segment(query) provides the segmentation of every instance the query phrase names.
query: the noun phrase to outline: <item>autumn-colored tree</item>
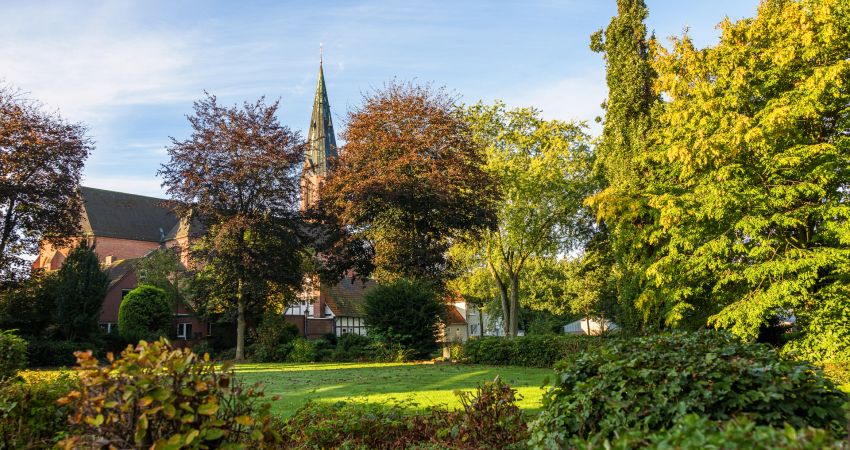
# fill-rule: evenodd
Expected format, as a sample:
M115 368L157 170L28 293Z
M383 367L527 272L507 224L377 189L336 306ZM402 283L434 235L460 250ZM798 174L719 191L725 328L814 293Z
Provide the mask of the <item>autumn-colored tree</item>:
M231 107L219 106L215 96L209 95L204 99L194 103L194 115L188 117L193 130L191 137L182 141L174 139L168 150L171 160L160 169L168 194L181 205L185 216L190 206L194 215L206 225L207 231L191 254L201 268L199 278L208 282L205 292L222 307L236 310L237 326L236 359L244 359L247 320L246 311L251 305L263 304L269 291L289 291L299 288L302 280L301 265L304 243L301 218L297 206L299 187L297 167L302 160L304 145L298 134L281 125L275 115L278 109L278 102L267 105L264 100Z
M323 252L323 258L337 261L340 253L363 254L364 247L378 279L387 280L402 277L444 282L450 271L445 253L453 241L471 231L486 229L495 225L494 205L499 197L492 176L482 170L483 154L450 96L443 89L393 82L365 97L364 104L349 114L348 125L342 136L346 143L320 193L320 207L342 227L351 232L349 245L344 243ZM360 276L368 276L371 268L364 264L357 268ZM341 270L347 264L336 264Z
M64 245L68 238L78 233L81 202L76 190L79 184L83 165L93 147L83 125L68 122L56 113L47 112L43 106L23 96L19 91L8 85L0 85L0 282L24 273L25 262L21 256L36 253L42 239L55 245Z

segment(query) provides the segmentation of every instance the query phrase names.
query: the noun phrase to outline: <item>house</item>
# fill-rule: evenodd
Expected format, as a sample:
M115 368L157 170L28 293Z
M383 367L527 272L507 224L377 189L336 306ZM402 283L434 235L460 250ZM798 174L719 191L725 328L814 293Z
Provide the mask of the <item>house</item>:
M83 203L81 221L81 235L72 240L67 246L56 248L48 243L43 244L39 254L32 265L33 269L58 270L71 250L83 239L89 242L109 276L109 285L104 301L99 322L102 329L110 333L117 329L118 310L123 297L139 283L134 268L135 262L152 251L162 247L176 248L185 264L188 260L189 240L200 232L194 226L177 217L164 199L111 191L81 186L78 191ZM173 328L175 337L184 340L196 340L208 335L210 331L208 324L197 320L184 305L175 305Z
M599 335L617 328L616 324L601 318L594 318L586 317L570 323L563 327L565 335L567 334Z

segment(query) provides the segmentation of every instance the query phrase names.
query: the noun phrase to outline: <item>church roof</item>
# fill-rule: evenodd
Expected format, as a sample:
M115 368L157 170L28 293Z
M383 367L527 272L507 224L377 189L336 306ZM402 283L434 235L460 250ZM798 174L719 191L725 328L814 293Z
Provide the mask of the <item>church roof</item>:
M322 64L320 62L318 81L308 135L308 147L305 157L305 170L310 169L314 170L316 175L327 176L328 160L338 155L326 87L323 72Z
M335 316L346 317L361 317L365 316L364 303L364 294L377 285L374 281L368 280L364 282L345 279L335 285L329 286L322 285L320 289L322 295L326 303Z
M82 228L84 233L98 237L107 237L154 242L160 242L171 229L178 225L179 221L176 215L166 204L166 200L157 198L80 186L80 192L83 202L83 209Z

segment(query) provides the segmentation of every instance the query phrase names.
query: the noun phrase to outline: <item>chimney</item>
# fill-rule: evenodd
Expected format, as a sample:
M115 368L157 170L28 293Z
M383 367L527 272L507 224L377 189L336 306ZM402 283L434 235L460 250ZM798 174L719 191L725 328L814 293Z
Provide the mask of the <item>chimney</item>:
M114 256L113 255L109 255L104 257L104 261L103 263L108 266L110 266L113 264L114 260Z

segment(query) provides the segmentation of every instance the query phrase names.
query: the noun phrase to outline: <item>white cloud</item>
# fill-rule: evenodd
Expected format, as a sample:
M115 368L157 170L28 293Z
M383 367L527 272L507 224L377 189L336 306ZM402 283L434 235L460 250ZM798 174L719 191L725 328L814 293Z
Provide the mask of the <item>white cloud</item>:
M601 105L607 96L604 73L590 73L580 76L567 77L547 85L519 92L507 98L506 102L512 106L533 106L541 110L544 117L550 119L587 121L592 133L597 135L601 130L601 126L595 122L595 118L604 114Z

